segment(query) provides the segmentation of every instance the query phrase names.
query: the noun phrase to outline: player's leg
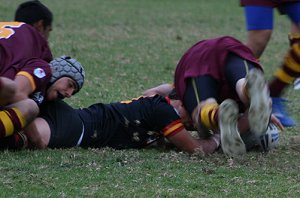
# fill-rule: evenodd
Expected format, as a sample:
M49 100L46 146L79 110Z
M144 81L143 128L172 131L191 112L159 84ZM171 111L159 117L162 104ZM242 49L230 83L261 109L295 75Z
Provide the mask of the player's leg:
M219 107L217 100L219 97L219 83L209 75L205 75L188 80L187 87L184 98L184 105L188 112L191 116L195 125L199 132L200 137L205 137L210 136L212 132L216 133L220 132L224 142L221 141L222 147L225 153L231 156L239 155L245 153L245 146L239 135L237 127L238 109L230 108L225 110Z
M294 44L295 43L300 43L300 23L299 21L296 23L292 23L291 26L291 33L289 35L289 39L290 45ZM294 88L296 90L300 90L300 79L299 77L293 82ZM298 9L299 9L298 14L300 11L300 3L297 4L299 4ZM300 18L300 13L299 16Z
M250 129L256 136L256 137L260 137L266 130L269 124L271 116L272 110L271 101L268 87L266 86L266 82L264 78L263 74L260 70L253 68L255 69L250 70L246 77L246 88L249 95L250 103L248 115L248 117Z
M279 9L282 14L286 14L289 18L291 22L291 27L289 35L290 46L291 45L297 42L300 42L300 2L293 2L291 3L283 3L282 6L279 7Z
M20 131L24 129L27 125L29 123L36 117L39 111L37 104L33 100L29 99L26 99L12 105L6 107L4 110L0 111L0 126L1 130L0 147L2 149L19 149L24 148L28 145L27 137Z
M281 97L283 91L287 86L293 82L300 82L296 80L299 76L297 70L298 67L287 67L285 63L278 69L281 70L281 77L278 77L278 70L272 79L270 83L270 94L272 98L273 113L281 122L285 127L291 127L296 125L295 121L289 116L285 109L285 104L287 100L282 98ZM300 3L290 3L286 4L282 4L279 8L280 12L287 15L291 21L291 31L289 35L290 46L297 43L300 43ZM287 80L288 76L292 77L294 81ZM295 54L295 58L300 55ZM284 74L287 77L283 77ZM282 79L285 78L285 81ZM296 84L293 86L297 86ZM292 56L294 55L289 55Z
M248 117L250 129L259 136L266 128L269 122L270 117L271 113L271 102L268 89L265 80L261 71L255 68L254 64L250 62L245 60L238 56L234 54L229 54L225 67L225 77L232 89L235 89L237 94L241 100L244 104L246 109L249 108Z
M284 89L293 82L295 81L295 79L300 77L300 43L294 43L286 55L281 65L277 70L274 76L270 82L270 92L271 96L273 99L273 112L277 118L281 121L283 125L287 127L294 126L295 122L290 118L289 118L287 114L284 110L282 103L285 101L279 97L283 94Z
M231 156L235 156L240 155L246 152L246 147L240 135L244 134L249 132L248 112L244 112L242 116L239 116L239 110L236 103L231 100L226 100L221 103L219 111L219 125L221 132L221 136L222 148L225 153ZM239 98L244 104L246 110L250 103L248 93L246 93L245 88L246 81L245 78L249 70L255 68L254 63L248 62L242 58L232 53L230 53L227 58L225 66L225 77L230 87L230 89L235 90Z
M244 11L246 22L246 27L248 32L247 39L247 45L252 51L257 58L261 58L260 57L265 49L271 37L273 26L273 9L272 7L262 6L246 6L244 7Z
M48 123L45 119L38 117L27 127L26 128L24 132L27 137L28 137L30 145L34 148L38 149L42 149L47 148L48 145L50 140L51 132L50 127Z
M0 149L6 149L17 150L25 148L29 147L28 146L28 139L26 135L22 132L15 132L17 133L13 133L11 136L3 137L5 138L0 138Z
M238 123L239 111L238 106L235 101L231 100L232 99L228 99L224 101L220 104L219 111L219 125L221 136L221 144L223 152L228 155L233 157L241 155L245 153L246 153L246 147L242 139L241 138L238 128Z
M187 83L187 87L185 92L183 104L193 121L196 128L201 132L206 131L200 135L209 135L208 132L210 130L214 131L218 130L218 121L217 117L218 109L218 105L217 101L219 89L219 83L209 75L205 75L194 78L189 79Z
M248 108L250 103L248 94L245 90L246 78L246 76L250 70L256 67L254 64L244 59L233 53L229 53L225 66L225 78L227 81L229 85L232 90L236 90L236 93L245 106L245 108Z
M5 109L1 110L0 113L0 138L1 138L12 135L14 133L19 131L23 129L38 115L39 111L39 109L37 105L33 100L29 99L26 99L21 101L5 107Z
M291 31L289 35L290 46L292 47L291 52L286 55L294 58L286 58L284 62L271 81L270 86L271 95L273 98L273 112L285 127L291 127L296 125L296 123L288 114L285 109L285 104L287 100L280 98L285 87L292 83L290 80L287 80L288 76L293 78L294 85L295 89L300 82L299 77L299 66L296 66L298 61L294 64L293 68L287 59L293 59L298 60L299 56L300 56L295 47L291 46L295 44L300 43L300 2L295 2L297 3L292 3L284 4L280 8L281 13L286 14L290 18L291 22ZM282 75L278 74L280 69ZM283 77L284 74L287 77Z
M298 24L292 23L291 26L291 31L289 35L289 40L290 46L295 43L299 43L300 41L300 22L296 23ZM299 11L300 13L300 10Z

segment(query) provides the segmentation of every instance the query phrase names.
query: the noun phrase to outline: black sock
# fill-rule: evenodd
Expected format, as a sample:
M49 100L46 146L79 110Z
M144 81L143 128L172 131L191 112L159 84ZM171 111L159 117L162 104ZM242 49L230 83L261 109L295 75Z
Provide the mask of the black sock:
M13 135L2 138L0 138L0 149L9 149L18 150L26 147L27 143L27 139L26 135L20 132L16 133L13 134Z

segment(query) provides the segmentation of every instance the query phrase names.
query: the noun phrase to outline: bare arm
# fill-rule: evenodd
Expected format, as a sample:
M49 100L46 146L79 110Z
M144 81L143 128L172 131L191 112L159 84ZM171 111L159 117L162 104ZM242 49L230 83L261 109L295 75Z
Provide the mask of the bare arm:
M174 87L173 84L171 84L165 83L167 84L162 84L156 87L148 89L149 90L144 91L143 95L146 96L151 96L157 94L165 97L166 96L172 91Z
M220 139L218 135L215 135L207 139L197 139L192 136L186 129L184 129L179 132L167 138L169 141L180 149L189 153L192 153L199 152L203 154L210 154L214 152L218 147L220 143Z
M39 112L39 108L35 102L33 100L29 99L25 99L18 102L8 105L3 108L8 109L10 109L14 108L18 109L18 110L22 116L21 116L24 120L25 126L29 125L27 124L33 121L38 114Z
M17 86L15 82L12 80L8 78L2 77L0 77L0 106L3 106L11 102L13 99L15 95Z
M16 93L12 101L13 104L13 102L17 102L19 101L28 98L30 94L34 91L35 87L32 86L36 86L34 84L30 82L30 81L27 77L23 76L19 75L21 76L16 76L15 80L14 80L16 84Z

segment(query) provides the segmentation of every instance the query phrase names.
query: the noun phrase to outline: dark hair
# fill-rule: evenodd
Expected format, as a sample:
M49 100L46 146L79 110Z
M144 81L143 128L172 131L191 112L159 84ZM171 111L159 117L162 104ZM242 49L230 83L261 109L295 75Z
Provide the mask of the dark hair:
M52 12L44 5L39 1L38 0L34 0L32 1L28 1L21 4L20 4L15 13L15 21L24 22L28 24L32 25L40 20L43 20L43 24L44 28L52 24L53 16Z

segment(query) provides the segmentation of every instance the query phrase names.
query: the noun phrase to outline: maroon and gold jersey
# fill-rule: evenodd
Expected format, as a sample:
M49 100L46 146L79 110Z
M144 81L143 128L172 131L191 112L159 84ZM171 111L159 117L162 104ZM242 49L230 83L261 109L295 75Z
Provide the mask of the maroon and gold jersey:
M36 30L31 26L27 24L19 22L0 22L0 76L4 76L8 78L13 79L18 75L22 75L26 77L30 80L32 89L43 96L47 85L51 77L51 71L50 67L48 63L52 60L52 54L50 50L46 39Z
M243 44L239 41L232 37L226 36L212 39L204 40L201 41L192 46L183 56L179 62L176 69L175 74L175 88L182 101L183 99L186 87L187 79L203 75L210 75L215 79L220 82L221 90L221 96L227 93L222 93L222 88L228 87L228 83L225 79L224 68L226 61L227 56L229 53L233 53L248 61L252 62L260 68L261 67L254 56L250 49Z

